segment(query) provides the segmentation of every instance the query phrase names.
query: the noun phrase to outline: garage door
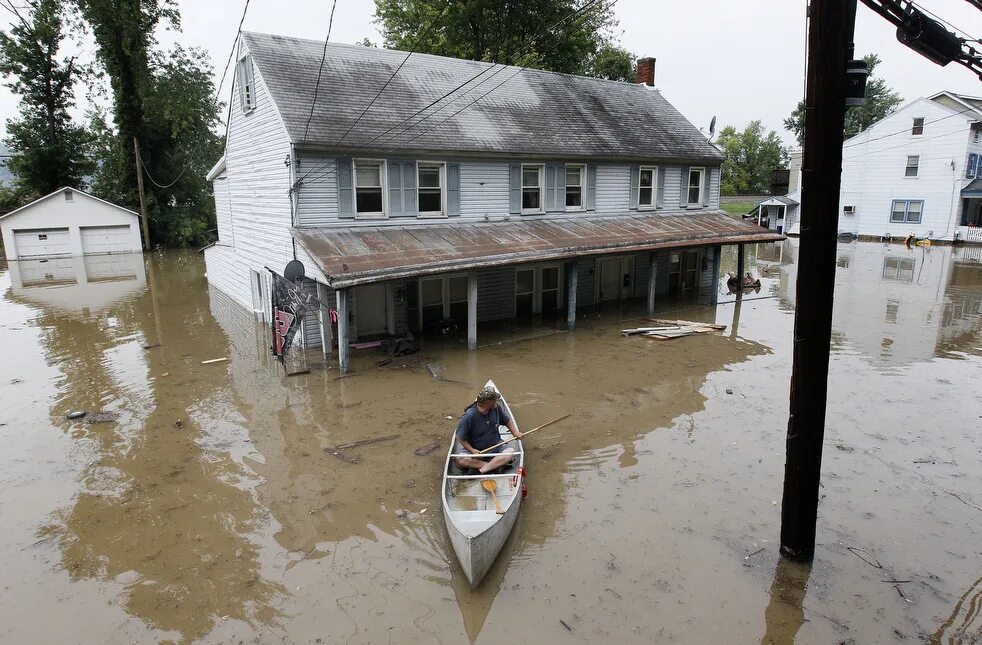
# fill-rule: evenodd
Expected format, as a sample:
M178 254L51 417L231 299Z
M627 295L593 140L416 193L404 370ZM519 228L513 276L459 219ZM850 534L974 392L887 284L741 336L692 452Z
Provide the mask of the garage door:
M71 255L69 234L67 228L61 229L48 229L14 230L14 241L18 258L24 258L41 257L63 255Z
M132 251L131 244L130 225L120 225L118 226L84 227L80 227L82 250L83 254L98 254L128 252Z

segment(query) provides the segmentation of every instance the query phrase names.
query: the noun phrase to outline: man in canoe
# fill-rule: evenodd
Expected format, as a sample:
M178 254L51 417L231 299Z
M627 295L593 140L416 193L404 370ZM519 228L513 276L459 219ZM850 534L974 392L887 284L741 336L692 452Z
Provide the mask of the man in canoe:
M524 434L517 429L516 424L497 403L501 396L493 387L487 386L480 390L474 404L467 409L461 418L456 431L456 437L466 452L474 454L501 442L499 426L506 426L514 437L520 439ZM479 457L457 457L456 462L459 467L476 469L483 475L511 462L517 453L512 446L505 444Z

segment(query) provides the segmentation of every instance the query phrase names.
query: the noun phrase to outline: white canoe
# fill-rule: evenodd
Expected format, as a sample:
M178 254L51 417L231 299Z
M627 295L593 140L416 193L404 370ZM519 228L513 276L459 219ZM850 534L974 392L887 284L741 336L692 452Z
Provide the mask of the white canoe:
M523 443L519 439L510 444L517 452L517 456L503 474L487 475L463 475L454 458L461 449L452 435L444 471L442 493L442 502L445 521L452 544L465 575L473 587L477 586L490 568L508 537L515 523L520 509L524 458ZM482 488L481 481L492 478L496 484L496 495L504 513L499 515L489 493ZM510 417L519 425L503 396L499 403ZM503 440L513 438L508 429L501 425L499 432ZM491 380L486 385L497 388Z

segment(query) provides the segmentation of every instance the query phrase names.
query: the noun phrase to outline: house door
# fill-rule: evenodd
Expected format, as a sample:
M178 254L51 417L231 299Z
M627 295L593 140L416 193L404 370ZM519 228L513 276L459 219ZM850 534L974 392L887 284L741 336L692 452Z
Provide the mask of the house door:
M633 285L633 258L626 257L622 258L605 258L600 261L599 280L599 302L624 299L631 296Z
M380 283L355 287L354 292L357 328L359 336L388 333L387 303L387 292L384 284Z
M681 291L687 291L698 287L698 251L692 250L682 252L681 280L680 285Z
M531 318L534 312L535 304L535 270L532 268L517 269L515 274L516 312L516 318L523 319Z

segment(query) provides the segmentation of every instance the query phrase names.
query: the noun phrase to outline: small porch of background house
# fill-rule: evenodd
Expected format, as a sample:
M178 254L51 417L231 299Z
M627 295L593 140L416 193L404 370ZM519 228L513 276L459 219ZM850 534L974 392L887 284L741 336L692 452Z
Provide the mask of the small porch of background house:
M574 330L578 311L631 301L645 302L648 313L654 313L657 298L693 298L697 293L716 301L721 244L775 240L781 237L716 212L683 216L646 215L629 218L568 219L413 226L377 226L354 229L295 229L294 237L332 284L316 286L324 297L331 290L337 302L338 330L319 324L325 352L331 351L330 339L336 332L340 371L348 370L350 343L376 334L425 335L449 328L452 334L466 338L469 349L478 347L478 323L486 330L515 330L528 325Z
M975 179L966 186L961 192L962 202L961 214L955 232L955 240L974 243L982 243L982 179Z
M798 202L790 198L782 196L777 196L762 201L744 218L754 220L758 226L781 233L786 233L793 223L789 217L794 211L797 206Z

